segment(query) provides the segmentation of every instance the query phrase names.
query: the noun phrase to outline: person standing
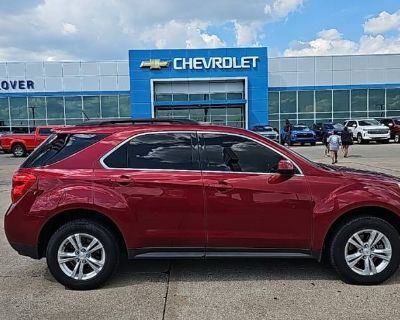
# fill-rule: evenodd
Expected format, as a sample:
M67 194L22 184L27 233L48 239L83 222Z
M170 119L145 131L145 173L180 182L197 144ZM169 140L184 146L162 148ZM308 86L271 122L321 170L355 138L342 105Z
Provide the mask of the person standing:
M344 127L344 129L341 134L342 148L343 153L345 158L349 157L348 156L349 146L353 144L353 136L351 132L349 131L347 127Z
M341 141L341 137L338 135L336 130L335 129L332 135L328 137L327 141L331 155L332 163L333 164L337 163L337 161L338 151L342 143Z

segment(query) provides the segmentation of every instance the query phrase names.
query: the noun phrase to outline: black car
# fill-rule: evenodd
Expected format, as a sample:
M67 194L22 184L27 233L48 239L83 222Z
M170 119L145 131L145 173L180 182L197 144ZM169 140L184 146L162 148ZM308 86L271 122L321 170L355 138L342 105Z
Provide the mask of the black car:
M312 126L312 128L315 132L317 137L317 140L322 141L326 141L327 138L335 131L340 135L343 130L344 126L340 124L326 123L317 123Z

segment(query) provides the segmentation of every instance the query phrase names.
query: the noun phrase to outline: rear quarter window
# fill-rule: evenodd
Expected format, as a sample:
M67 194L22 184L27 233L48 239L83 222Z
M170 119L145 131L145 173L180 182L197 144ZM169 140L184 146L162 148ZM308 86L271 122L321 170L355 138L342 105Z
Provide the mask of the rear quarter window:
M106 137L106 134L69 134L62 133L58 134L53 134L33 152L21 166L23 168L39 167L49 165L62 160L92 145Z

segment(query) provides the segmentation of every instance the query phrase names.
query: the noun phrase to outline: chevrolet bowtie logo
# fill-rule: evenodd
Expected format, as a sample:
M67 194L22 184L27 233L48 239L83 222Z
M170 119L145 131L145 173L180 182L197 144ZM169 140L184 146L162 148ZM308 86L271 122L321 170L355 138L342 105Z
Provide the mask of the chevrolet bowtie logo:
M147 61L142 61L141 65L139 66L142 68L147 68L159 70L162 68L170 66L168 61L162 61L159 59L151 59Z

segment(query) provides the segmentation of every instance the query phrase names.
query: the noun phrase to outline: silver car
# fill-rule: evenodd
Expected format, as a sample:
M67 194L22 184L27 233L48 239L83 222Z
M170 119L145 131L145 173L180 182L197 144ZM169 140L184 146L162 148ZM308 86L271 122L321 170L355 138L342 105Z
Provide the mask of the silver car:
M279 140L279 136L277 132L270 126L260 125L256 125L258 126L254 126L252 131L253 131L263 136L272 140L278 141Z

